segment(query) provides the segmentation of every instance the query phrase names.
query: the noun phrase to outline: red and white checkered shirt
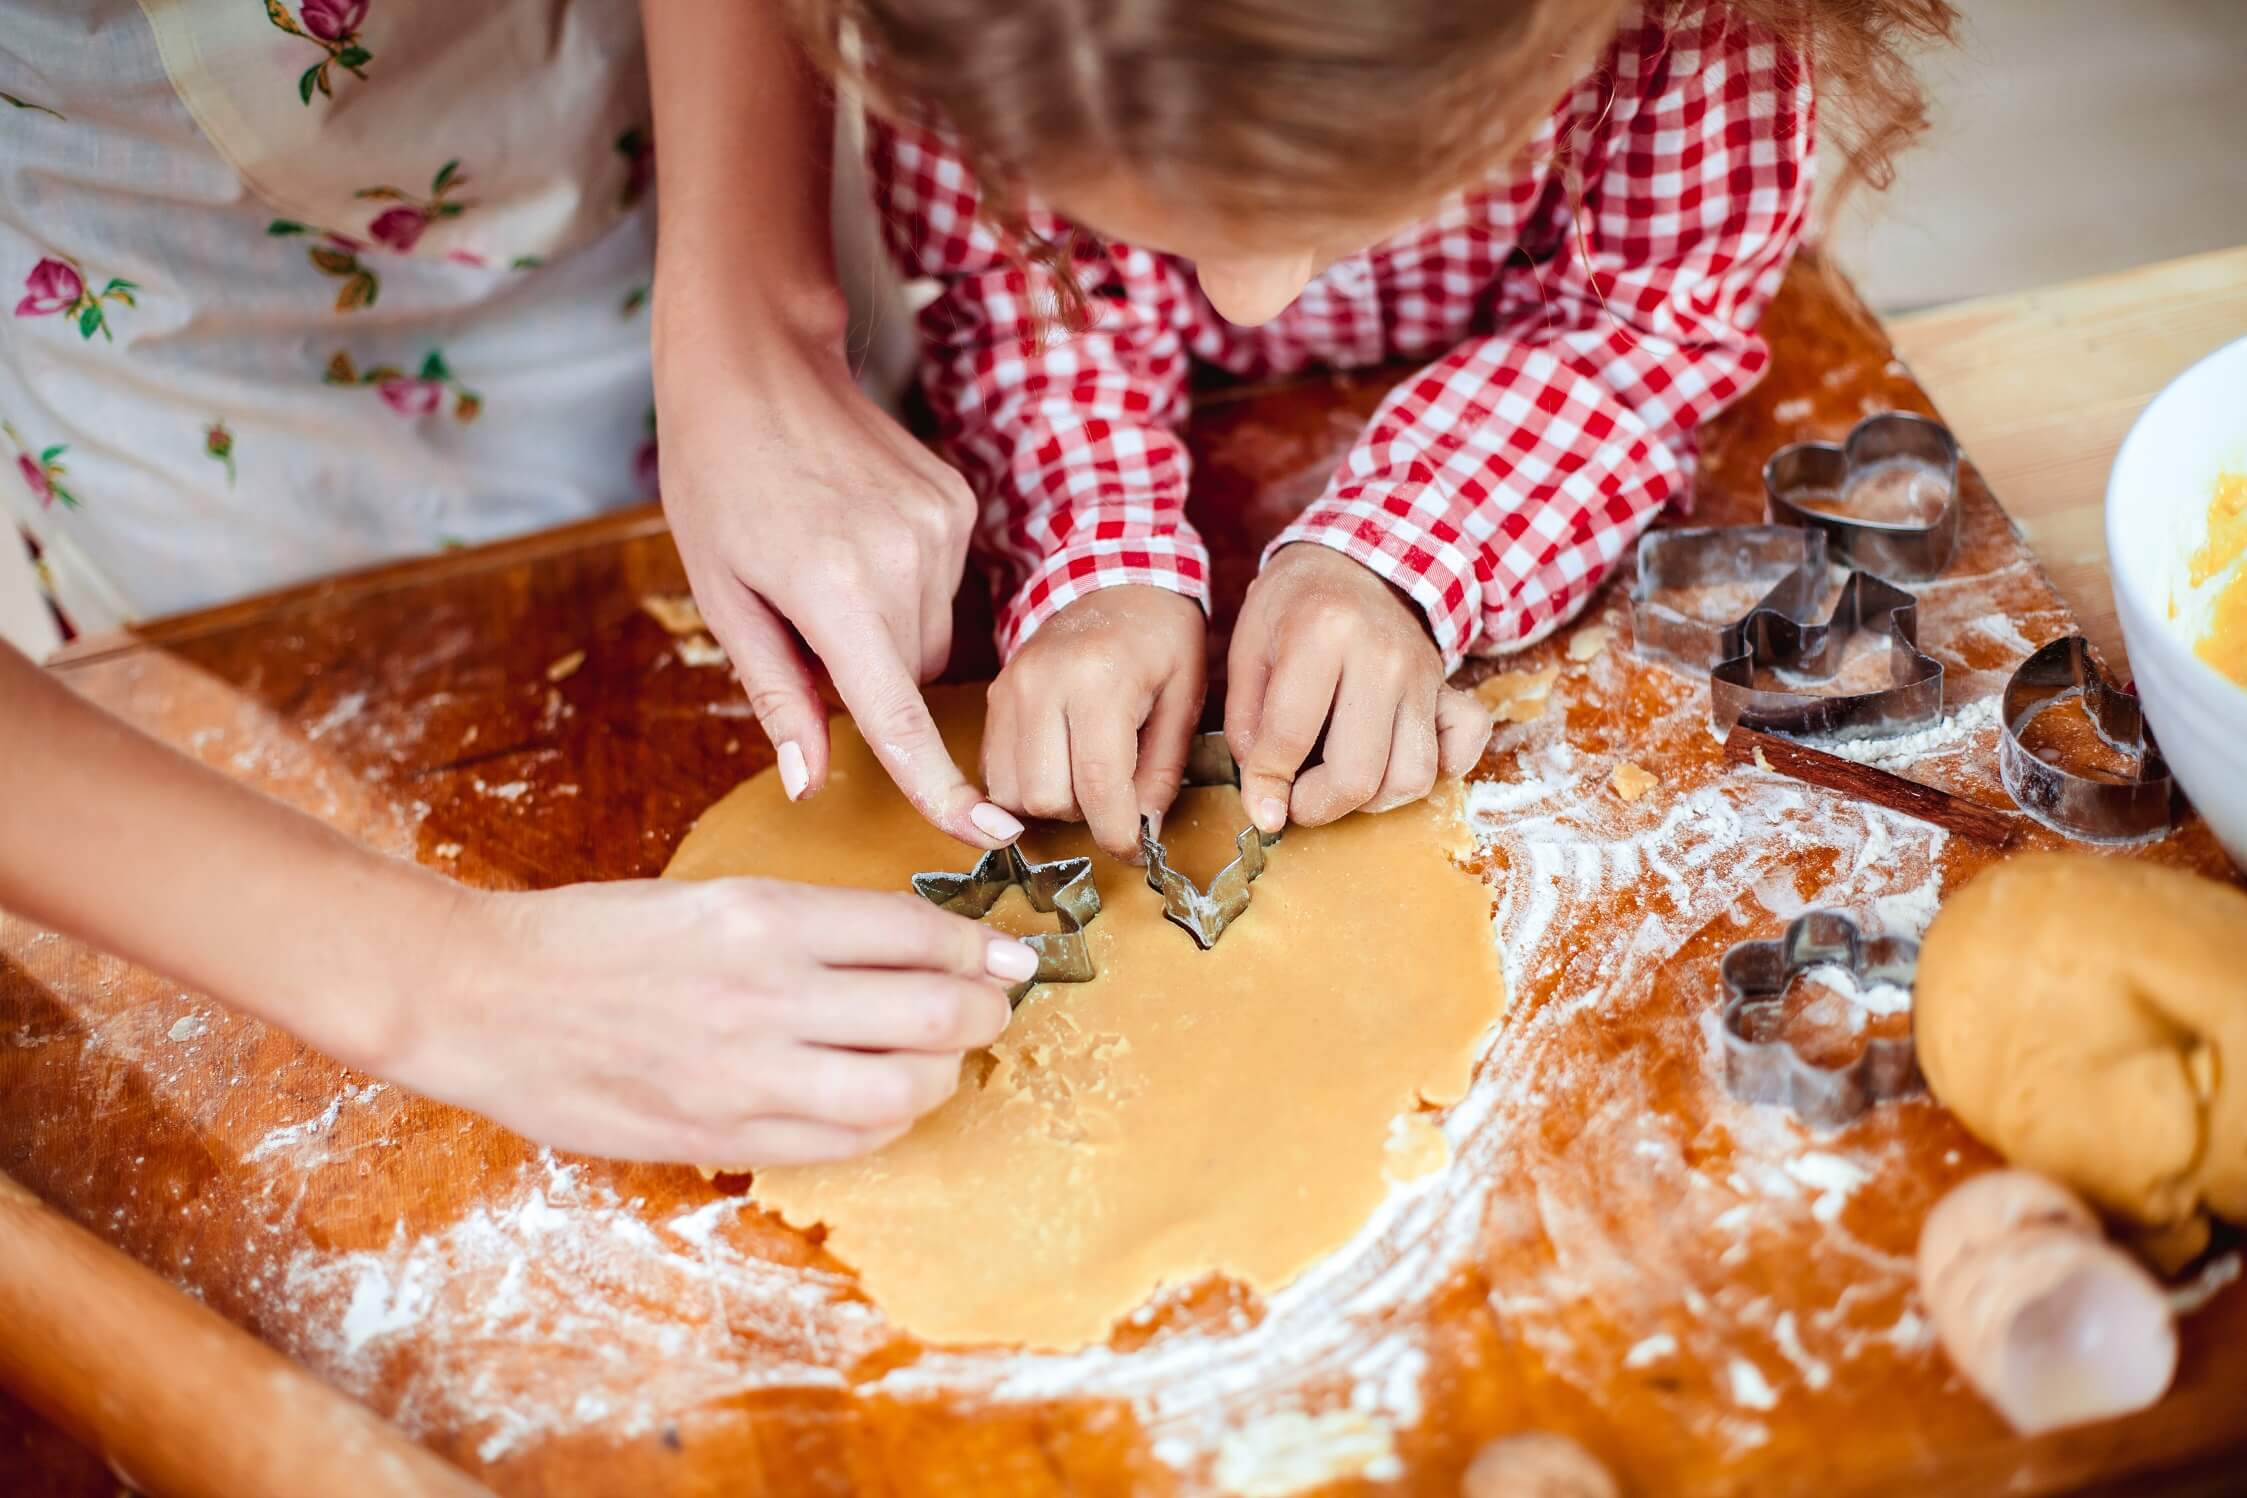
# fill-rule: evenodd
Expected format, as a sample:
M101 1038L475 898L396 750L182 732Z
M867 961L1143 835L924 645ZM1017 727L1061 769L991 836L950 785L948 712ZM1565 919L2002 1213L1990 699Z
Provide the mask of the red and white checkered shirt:
M1226 323L1200 292L1190 263L1117 242L1076 267L1100 317L1074 337L1052 330L1046 271L1027 267L983 218L972 176L941 134L877 123L869 156L889 243L907 274L934 278L942 291L921 316L925 383L947 451L983 500L977 543L1001 559L1010 588L1000 607L999 648L1008 656L1047 618L1089 592L1126 583L1159 586L1208 602L1208 554L1184 512L1190 465L1181 437L1190 360L1252 378L1410 358L1435 360L1390 392L1318 498L1271 545L1310 541L1342 551L1402 589L1424 609L1448 669L1466 654L1511 650L1543 637L1572 615L1666 504L1689 496L1693 430L1751 385L1768 359L1753 329L1803 228L1812 175L1813 109L1807 69L1771 37L1715 4L1664 25L1640 16L1543 125L1526 158L1543 164L1516 180L1492 178L1451 199L1437 215L1324 270L1276 320L1252 329ZM1032 204L1031 227L1052 234L1064 225Z

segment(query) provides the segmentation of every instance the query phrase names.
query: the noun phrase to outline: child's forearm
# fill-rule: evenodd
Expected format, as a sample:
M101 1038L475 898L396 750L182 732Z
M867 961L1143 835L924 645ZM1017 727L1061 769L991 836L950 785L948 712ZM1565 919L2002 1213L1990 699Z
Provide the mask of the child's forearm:
M709 351L725 359L755 357L769 336L839 345L848 315L834 272L830 225L831 109L773 0L712 5L703 0L647 0L643 8L662 178L658 226L657 341L720 345Z
M145 965L301 1035L348 1062L378 1068L407 1044L411 1022L394 997L420 991L422 967L435 961L427 938L451 921L459 891L434 874L356 846L329 828L181 756L80 699L13 649L0 648L0 906Z

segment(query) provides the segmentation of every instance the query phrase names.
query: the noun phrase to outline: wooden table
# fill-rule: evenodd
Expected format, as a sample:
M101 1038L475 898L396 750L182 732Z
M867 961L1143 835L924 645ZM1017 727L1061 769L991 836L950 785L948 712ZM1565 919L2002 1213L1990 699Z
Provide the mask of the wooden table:
M2149 265L2122 273L1948 306L1892 320L1886 327L1898 352L1952 427L2007 510L2022 526L2046 571L2110 663L2126 662L2108 575L2103 510L2107 474L2129 427L2157 391L2199 358L2247 333L2247 246Z
M1259 1305L1215 1278L1164 1299L1086 1364L1039 1363L1022 1387L1012 1353L939 1353L891 1333L822 1248L684 1171L552 1158L476 1118L387 1089L151 976L0 916L0 1169L511 1494L1206 1492L1215 1457L1280 1409L1380 1420L1401 1466L1387 1490L1445 1494L1481 1439L1530 1426L1571 1431L1645 1493L2046 1492L2179 1466L2234 1473L2247 1416L2247 1293L2231 1287L2186 1321L2179 1385L2143 1417L2029 1441L2013 1437L1949 1373L1916 1320L1908 1264L1919 1221L1943 1188L1991 1159L1938 1107L1908 1103L1818 1137L1711 1085L1705 1024L1720 953L1828 886L1880 887L1918 860L1899 920L1986 864L1988 854L1774 782L1749 790L1721 764L1699 686L1610 649L1573 662L1557 638L1516 664L1562 670L1553 711L1503 730L1481 772L1522 786L1552 766L1631 755L1660 788L1622 813L1597 770L1571 792L1526 790L1555 829L1592 806L1636 832L1545 869L1512 811L1480 867L1497 884L1501 937L1516 956L1543 889L1567 891L1469 1093L1505 1124L1467 1133L1433 1214L1450 1248L1401 1226L1356 1254L1327 1302ZM688 665L639 600L684 586L659 516L640 511L475 552L404 564L87 643L59 667L76 688L204 759L384 849L502 888L654 874L702 807L770 756L724 672ZM1926 404L1848 288L1813 260L1797 266L1768 318L1774 373L1704 439L1697 521L1752 518L1761 459L1780 441L1839 432L1865 410ZM1385 386L1364 375L1212 400L1196 415L1197 501L1226 599ZM1923 633L1963 702L1987 700L2009 662L2069 619L1973 474L1955 575L1923 592ZM99 1464L0 1404L0 1470L24 1493L111 1495ZM1993 798L1986 723L1925 774L1964 794ZM1707 862L1730 809L1792 826L1800 854L1742 835L1739 852ZM2213 873L2222 857L2195 823L2150 855ZM1690 879L1667 865L1680 822L1696 827ZM1314 1349L1269 1340L1289 1325L1334 1331ZM1597 617L1623 622L1611 587Z

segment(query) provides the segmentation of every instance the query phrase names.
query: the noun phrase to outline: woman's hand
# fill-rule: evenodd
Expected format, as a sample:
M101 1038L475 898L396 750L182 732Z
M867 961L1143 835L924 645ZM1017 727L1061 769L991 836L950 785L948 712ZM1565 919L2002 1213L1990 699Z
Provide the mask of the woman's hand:
M848 310L836 282L828 222L832 114L777 5L761 0L714 6L695 0L648 0L643 9L662 168L653 322L662 494L701 611L744 682L792 798L817 792L828 774L826 715L794 628L826 667L846 708L898 786L932 824L970 844L989 848L1018 837L1021 825L968 784L946 750L917 688L942 670L975 507L966 483L856 389L843 355Z
M968 843L991 848L1019 836L1020 824L970 785L949 756L918 687L941 672L950 653L952 610L973 522L975 504L964 480L864 396L852 383L839 352L804 338L767 336L756 353L716 358L658 336L662 498L704 618L731 658L759 721L778 751L780 772L792 800L824 786L829 753L826 714L811 663L790 626L823 664L865 739L903 792L932 824Z
M1175 798L1204 697L1205 620L1199 605L1184 596L1154 587L1130 585L1102 589L1065 607L1030 636L989 689L983 752L985 779L996 801L1034 817L1085 822L1098 845L1116 857L1137 861L1140 816L1159 817Z
M403 1011L379 1055L346 1058L432 1096L470 1108L552 1147L634 1159L747 1167L840 1158L879 1148L952 1094L964 1051L990 1044L1008 1020L1003 984L1032 975L1037 957L1025 944L912 897L744 878L698 883L651 881L576 886L534 893L458 891L446 931L433 937L425 978L391 998Z
M1228 742L1242 770L1242 798L1253 823L1269 834L1288 824L1322 825L1358 809L1382 812L1428 794L1438 776L1461 776L1479 759L1492 729L1489 713L1471 695L1445 687L1441 659L1418 609L1376 574L1341 553L1315 544L1298 543L1278 551L1248 592L1230 644L1225 720ZM1299 773L1324 732L1323 757L1308 773Z

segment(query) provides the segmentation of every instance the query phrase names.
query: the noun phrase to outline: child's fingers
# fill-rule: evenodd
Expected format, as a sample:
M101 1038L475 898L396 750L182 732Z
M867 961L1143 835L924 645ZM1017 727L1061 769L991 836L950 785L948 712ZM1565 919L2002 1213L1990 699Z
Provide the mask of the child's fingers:
M1439 770L1439 740L1435 722L1436 693L1432 691L1422 695L1408 694L1399 706L1383 784L1364 809L1370 812L1385 812L1424 798L1432 789Z
M795 801L817 791L825 784L829 750L825 708L811 668L786 625L772 609L743 586L730 580L722 585L703 590L705 618L730 659L756 717L776 751L778 769L787 797Z
M1204 686L1198 671L1171 677L1160 689L1145 724L1140 729L1137 773L1135 779L1137 813L1158 823L1180 792L1186 760L1203 705ZM1136 841L1130 858L1137 861Z
M1030 816L1057 821L1079 820L1073 792L1069 729L1065 709L1059 702L1032 701L1018 705L1015 772L1021 799L1017 809Z
M1001 806L1018 808L1022 805L1017 768L1017 718L1013 694L1002 679L988 690L986 696L987 707L981 752L985 792Z
M1286 825L1294 779L1317 742L1335 698L1341 673L1339 653L1307 646L1289 652L1266 679L1262 700L1254 712L1252 736L1246 760L1240 761L1242 799L1252 823L1268 836Z
M1295 781L1289 804L1291 820L1306 826L1325 825L1364 805L1379 792L1385 777L1404 690L1402 682L1377 666L1361 662L1345 665L1335 697L1321 761Z
M1435 719L1439 748L1439 772L1446 778L1464 776L1478 763L1487 747L1493 728L1493 719L1489 710L1470 693L1445 686L1438 694Z
M1096 843L1113 856L1129 860L1137 848L1138 804L1134 783L1139 733L1137 703L1104 694L1089 700L1081 700L1068 711L1068 738L1074 801Z

